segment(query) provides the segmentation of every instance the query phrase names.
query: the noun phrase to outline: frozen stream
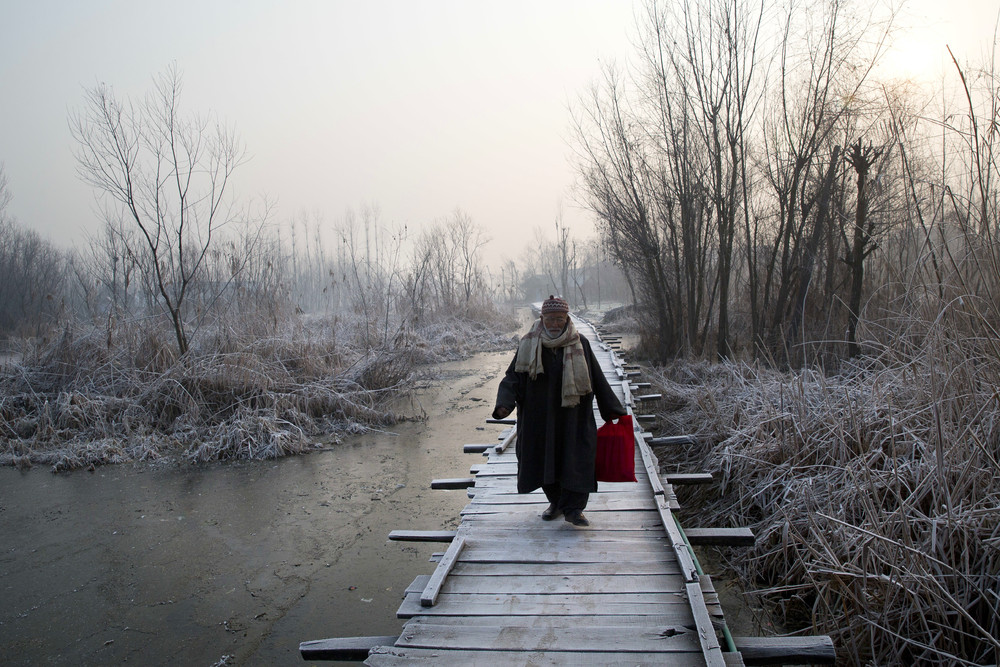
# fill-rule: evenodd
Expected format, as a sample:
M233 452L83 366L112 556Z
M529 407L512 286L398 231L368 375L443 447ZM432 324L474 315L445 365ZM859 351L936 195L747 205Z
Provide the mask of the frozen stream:
M42 467L25 472L0 468L0 665L305 665L298 653L299 641L338 636L397 634L403 623L394 617L405 587L419 574L431 574L430 554L446 545L388 542L387 535L393 529L450 529L458 526L459 512L468 501L465 491L431 491L432 478L466 476L479 455L462 454L463 443L495 442L503 426L486 425L499 378L513 353L503 352L443 366L446 379L417 398L429 419L392 426L393 433L355 437L327 451L275 461L214 465L196 469L119 466L55 475Z

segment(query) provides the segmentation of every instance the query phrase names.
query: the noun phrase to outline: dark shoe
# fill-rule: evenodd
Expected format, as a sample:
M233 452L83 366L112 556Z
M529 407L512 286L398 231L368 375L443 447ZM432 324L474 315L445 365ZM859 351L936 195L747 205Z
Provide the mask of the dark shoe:
M581 510L570 510L565 513L565 520L575 526L584 527L591 525L589 521L583 514Z
M555 503L551 503L541 514L541 518L546 521L550 521L555 519L559 517L562 513Z

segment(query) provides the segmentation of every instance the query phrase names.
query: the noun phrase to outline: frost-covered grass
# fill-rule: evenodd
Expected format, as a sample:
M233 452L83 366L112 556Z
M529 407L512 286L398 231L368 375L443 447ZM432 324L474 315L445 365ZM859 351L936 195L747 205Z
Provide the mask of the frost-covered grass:
M391 411L400 394L413 389L415 379L434 373L427 364L465 357L479 351L512 348L511 322L496 313L484 311L464 317L437 317L420 327L399 327L379 332L347 314L328 319L293 318L265 336L226 327L200 334L186 356L177 358L169 331L120 325L110 338L104 330L68 328L53 342L23 348L20 362L0 366L0 465L50 465L56 471L120 462L163 460L193 462L238 459L266 459L304 452L344 435L386 425L406 416Z
M701 503L699 521L711 525L752 527L757 545L731 560L751 592L788 627L833 636L842 664L995 664L1000 656L1000 385L1000 359L994 339L931 330L904 354L888 348L842 367L833 376L810 370L785 374L740 364L680 363L656 372L663 396L661 419L665 433L696 434L704 448L694 452L661 451L662 463L680 468L721 471L721 484L690 499Z

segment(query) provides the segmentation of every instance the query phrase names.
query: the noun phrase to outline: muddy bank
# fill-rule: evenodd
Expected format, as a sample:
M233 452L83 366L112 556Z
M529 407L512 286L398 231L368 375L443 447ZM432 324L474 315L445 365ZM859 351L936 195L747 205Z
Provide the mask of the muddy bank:
M477 457L461 453L463 442L494 442L502 427L485 425L499 378L511 355L506 351L442 366L446 378L416 399L429 420L395 426L390 434L371 434L351 439L327 451L279 460L178 470L129 465L56 475L44 470L0 469L0 665L184 664L189 665L303 665L297 650L299 641L335 636L397 634L403 624L394 617L404 589L416 575L434 571L428 556L444 546L387 542L390 529L452 529L468 499L464 491L430 491L431 478L465 476Z

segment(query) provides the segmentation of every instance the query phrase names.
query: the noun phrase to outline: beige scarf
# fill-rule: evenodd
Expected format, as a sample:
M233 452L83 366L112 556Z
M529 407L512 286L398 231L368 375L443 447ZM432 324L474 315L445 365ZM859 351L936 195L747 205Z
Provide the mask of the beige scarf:
M589 369L580 337L571 319L564 330L558 337L552 338L538 319L530 331L522 337L519 343L515 364L515 371L528 373L530 379L535 380L538 374L543 373L542 348L563 348L562 389L562 407L573 407L579 404L580 398L592 391Z

